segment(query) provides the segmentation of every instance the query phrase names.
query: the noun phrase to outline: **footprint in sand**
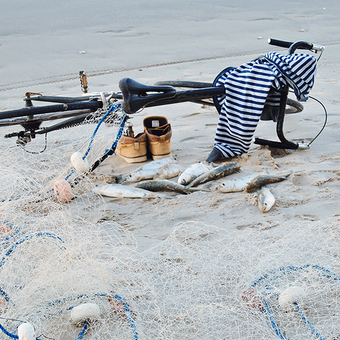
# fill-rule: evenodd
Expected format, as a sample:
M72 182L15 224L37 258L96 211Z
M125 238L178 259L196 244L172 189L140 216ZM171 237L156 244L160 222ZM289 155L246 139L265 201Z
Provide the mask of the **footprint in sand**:
M306 214L297 214L299 215L295 215L294 217L299 218L304 220L315 221L322 219L316 215Z

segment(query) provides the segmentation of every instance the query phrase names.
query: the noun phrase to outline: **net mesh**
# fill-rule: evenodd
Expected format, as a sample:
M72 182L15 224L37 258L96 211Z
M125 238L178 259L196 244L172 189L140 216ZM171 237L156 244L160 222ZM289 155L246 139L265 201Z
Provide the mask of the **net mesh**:
M1 169L0 240L1 248L0 271L0 322L3 328L1 340L17 334L17 327L24 322L32 322L37 338L62 339L193 339L340 339L340 283L339 246L340 228L338 219L316 222L286 222L278 228L255 228L235 230L230 225L209 225L195 221L175 223L166 238L144 251L140 251L133 230L120 224L119 217L113 212L103 218L103 211L109 210L108 201L93 193L94 180L89 176L85 176L68 165L70 155L79 150L85 155L96 125L87 124L59 132L57 140L51 137L46 153L31 154L13 145L13 141L5 141L1 147ZM87 157L91 165L111 147L119 131L119 127L102 124L96 134ZM99 307L101 316L84 324L73 324L70 316L72 309L84 303L96 303ZM71 182L81 178L73 188L74 199L67 204L58 201L53 194L53 184L58 177Z

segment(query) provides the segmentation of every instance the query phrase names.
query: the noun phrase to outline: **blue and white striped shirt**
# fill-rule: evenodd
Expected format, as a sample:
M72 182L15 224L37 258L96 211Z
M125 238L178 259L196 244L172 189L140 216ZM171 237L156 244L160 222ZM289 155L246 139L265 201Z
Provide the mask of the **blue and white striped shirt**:
M269 52L264 56L235 68L229 68L219 77L215 83L216 86L224 86L225 90L225 95L217 97L220 105L220 113L217 130L215 135L214 148L218 150L227 158L242 154L248 151L252 141L254 133L264 108L266 101L270 100L279 105L279 97L268 98L270 89L274 89L278 90L287 85L293 89L298 100L307 100L309 93L313 86L316 69L316 57L306 54L299 54L283 55L276 52Z

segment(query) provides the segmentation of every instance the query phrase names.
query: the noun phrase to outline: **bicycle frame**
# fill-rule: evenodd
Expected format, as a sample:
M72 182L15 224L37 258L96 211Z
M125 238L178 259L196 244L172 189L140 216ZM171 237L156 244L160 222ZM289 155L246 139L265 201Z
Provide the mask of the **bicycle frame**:
M21 109L2 112L0 112L0 125L12 125L19 124L23 126L25 130L20 132L10 133L4 137L12 137L17 136L21 141L24 144L38 134L45 134L49 132L81 123L88 115L101 109L107 109L108 105L111 100L122 100L122 107L126 114L134 114L145 107L158 106L190 101L197 101L209 98L216 98L216 96L223 95L225 90L223 86L209 86L204 88L185 90L177 90L171 86L150 86L139 83L129 78L122 79L119 83L121 93L112 92L92 94L88 93L88 89L86 76L82 70L79 74L84 95L77 97L66 97L48 96L27 92L25 99L25 107ZM280 91L281 95L280 108L276 129L280 142L275 142L258 138L254 139L256 144L267 145L277 148L294 149L307 147L303 144L291 142L286 139L283 132L283 128L288 91L288 85ZM298 49L304 49L322 53L324 48L321 46L301 41L293 43L273 39L269 39L269 44L289 48L288 53L292 54ZM40 128L41 122L49 120L60 119L68 118L62 122L58 123L47 128ZM33 106L34 101L41 102L58 103L54 105L42 106Z

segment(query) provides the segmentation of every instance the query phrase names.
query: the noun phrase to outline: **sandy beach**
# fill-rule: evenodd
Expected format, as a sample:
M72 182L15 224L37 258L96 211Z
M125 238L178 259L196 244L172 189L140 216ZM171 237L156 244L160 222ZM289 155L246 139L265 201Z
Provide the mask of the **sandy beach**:
M133 171L146 163L130 164L114 154L81 183L69 205L51 199L31 204L32 197L51 188L52 183L70 169L70 156L88 144L95 125L84 125L48 134L46 151L40 153L46 142L41 135L26 146L26 151L16 145L15 138L2 138L7 133L18 130L18 126L0 127L0 154L2 175L1 222L7 231L2 237L1 294L8 308L2 310L3 326L16 334L17 324L7 319L16 319L33 324L37 335L43 334L56 339L73 339L82 329L68 324L68 313L46 312L54 300L63 301L56 308L65 309L80 303L66 299L84 294L82 302L96 302L101 308L101 323L84 334L84 339L96 339L105 334L108 338L175 339L283 339L321 338L295 313L287 314L276 296L291 287L303 286L307 296L302 305L310 323L326 339L340 338L339 317L340 275L339 178L340 148L338 108L339 102L340 4L330 1L253 2L244 0L235 3L217 0L212 3L199 1L115 1L54 2L50 1L26 2L15 0L2 5L0 31L0 109L5 110L23 107L22 99L27 91L49 95L81 95L78 71L86 71L90 92L118 91L118 81L126 76L149 86L161 80L186 80L212 82L219 72L229 66L238 66L272 50L286 54L286 49L268 45L268 37L289 41L306 41L325 46L325 50L318 62L315 84L301 113L287 116L284 127L286 137L290 140L309 143L319 133L325 121L325 111L315 98L327 108L327 125L308 150L279 150L252 144L249 152L232 160L240 165L240 172L227 177L233 179L254 174L288 174L287 180L268 185L277 202L269 212L261 213L258 206L258 193L222 193L215 189L227 178L218 179L209 185L210 191L199 191L170 198L140 199L102 197L93 193L93 187ZM130 117L135 133L143 132L143 118L150 116L166 116L172 128L172 155L184 169L193 163L205 161L212 148L219 115L214 107L191 102L144 109ZM137 316L129 316L123 303L123 318L116 309L112 318L105 303L98 301L98 291L115 292L123 297ZM65 243L67 254L35 237L8 254L9 247L19 239L42 232L57 234ZM276 140L276 123L269 121L260 121L254 136ZM261 303L243 297L248 287L258 288ZM260 287L266 272L273 275L266 288ZM114 138L118 128L105 127L105 134ZM286 268L280 275L273 273L279 268ZM270 317L276 321L277 329L270 323Z

